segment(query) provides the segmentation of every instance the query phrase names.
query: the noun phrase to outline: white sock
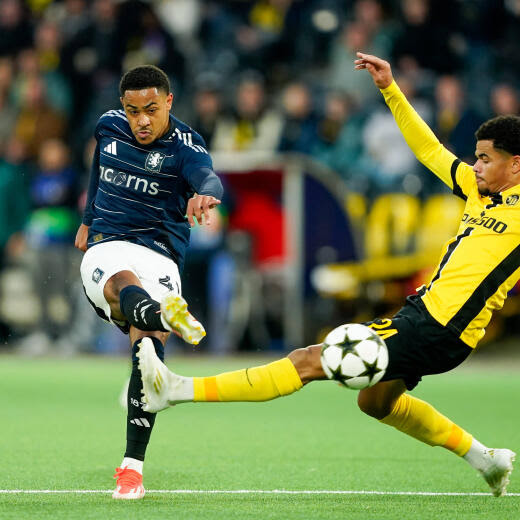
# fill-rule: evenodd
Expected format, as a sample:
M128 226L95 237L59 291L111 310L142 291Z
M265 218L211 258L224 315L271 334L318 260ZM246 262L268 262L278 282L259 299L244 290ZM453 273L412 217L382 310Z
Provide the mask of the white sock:
M194 388L193 377L188 377L180 376L176 374L175 380L175 384L170 388L169 397L169 401L177 403L188 402L192 402L194 399Z
M124 457L122 462L120 466L122 468L128 468L136 471L142 475L143 473L143 461L128 457Z
M471 446L469 450L463 457L474 469L482 471L486 469L489 465L490 461L489 454L490 449L482 444L477 440L473 438Z

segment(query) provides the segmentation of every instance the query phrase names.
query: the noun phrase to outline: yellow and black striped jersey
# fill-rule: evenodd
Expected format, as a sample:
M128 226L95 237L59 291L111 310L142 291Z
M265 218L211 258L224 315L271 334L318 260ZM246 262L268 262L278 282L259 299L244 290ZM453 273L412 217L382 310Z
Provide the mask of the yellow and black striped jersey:
M499 194L481 196L478 191L475 175L471 166L461 161L440 143L431 130L415 111L394 81L389 87L381 91L406 141L418 159L452 189L453 193L466 201L464 212L457 234L443 246L440 261L427 285L417 289L429 313L441 324L453 330L469 347L475 347L484 334L493 311L502 308L508 293L520 278L520 184L512 187Z

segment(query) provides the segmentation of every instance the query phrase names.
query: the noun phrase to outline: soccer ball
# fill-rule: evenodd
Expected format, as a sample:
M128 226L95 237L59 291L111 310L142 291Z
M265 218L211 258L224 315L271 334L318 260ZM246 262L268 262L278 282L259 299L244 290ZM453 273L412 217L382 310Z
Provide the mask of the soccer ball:
M374 385L382 379L388 364L388 352L385 342L369 327L359 324L345 324L336 328L327 335L323 343L321 354L321 364L328 378L336 380L348 388L360 390Z

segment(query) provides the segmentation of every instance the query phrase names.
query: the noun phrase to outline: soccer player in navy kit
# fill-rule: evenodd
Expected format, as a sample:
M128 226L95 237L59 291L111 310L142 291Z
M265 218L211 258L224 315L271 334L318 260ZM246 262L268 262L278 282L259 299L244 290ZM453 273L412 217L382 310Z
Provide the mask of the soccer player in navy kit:
M182 297L180 277L191 227L198 221L210 224L210 209L219 204L223 191L222 184L213 171L212 162L202 138L187 125L170 114L173 99L167 75L155 66L146 65L134 68L123 76L120 83L121 102L124 110L112 110L102 115L95 130L97 145L94 156L83 222L77 232L76 247L85 252L81 267L81 274L86 296L100 317L116 325L129 336L132 347L132 370L128 389L127 442L123 461L116 471L117 485L112 497L122 499L140 499L145 493L142 481L143 463L156 413L143 412L141 398L142 384L136 356L140 343L147 344L164 360L164 345L170 333L174 332L189 343L197 344L205 334L203 327L187 310L187 305Z

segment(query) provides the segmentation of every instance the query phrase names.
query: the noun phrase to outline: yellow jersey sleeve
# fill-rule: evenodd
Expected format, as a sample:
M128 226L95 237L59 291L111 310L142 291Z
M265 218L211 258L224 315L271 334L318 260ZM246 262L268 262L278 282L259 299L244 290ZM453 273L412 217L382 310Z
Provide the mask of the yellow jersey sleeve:
M401 91L394 80L391 85L381 91L387 104L391 111L407 143L419 161L429 169L453 190L454 194L466 200L471 189L475 184L475 178L471 166L459 160L456 156L440 143L436 136L422 118L417 113Z

